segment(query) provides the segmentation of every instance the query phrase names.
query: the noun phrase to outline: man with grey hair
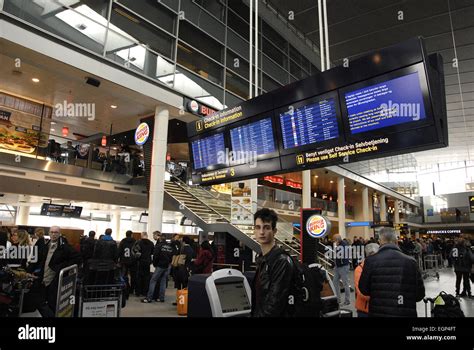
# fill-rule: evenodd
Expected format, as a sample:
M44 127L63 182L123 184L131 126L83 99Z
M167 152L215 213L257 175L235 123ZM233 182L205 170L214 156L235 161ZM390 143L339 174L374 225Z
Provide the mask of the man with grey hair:
M348 249L350 247L345 240L343 240L340 234L336 234L332 237L336 245L335 248L335 265L333 283L335 287L338 300L342 303L340 299L340 292L339 281L342 280L344 288L345 296L344 305L350 305L350 299L349 272L349 262Z
M421 301L425 295L424 283L422 277L415 259L402 253L397 244L397 237L393 228L383 228L380 232L379 236L381 246L378 253L366 258L359 283L359 289L362 294L370 297L368 308L369 317L417 317L416 302Z

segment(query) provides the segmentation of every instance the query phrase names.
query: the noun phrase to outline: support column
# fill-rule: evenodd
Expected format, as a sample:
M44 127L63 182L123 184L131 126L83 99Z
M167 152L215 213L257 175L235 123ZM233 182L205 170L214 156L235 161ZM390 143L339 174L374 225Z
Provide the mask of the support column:
M386 202L386 198L385 194L380 194L380 220L382 221L386 221L387 219L387 213Z
M112 220L111 224L112 234L113 238L117 241L120 241L122 237L121 238L120 225L121 216L120 211L115 211L112 216Z
M155 111L152 153L149 198L149 207L147 231L150 239L153 232L157 230L161 231L162 229L163 203L164 199L164 184L167 148L167 140L169 116L169 110L166 108L161 106L157 106Z
M302 208L310 208L312 207L311 202L311 171L309 170L304 170L306 171L302 171Z
M18 225L28 225L28 221L30 210L30 206L26 206L20 205L22 206L18 206L17 209L15 220L15 224Z
M365 187L362 190L362 205L363 221L370 221L369 212L369 198L368 189L369 188ZM369 227L365 226L364 228L363 226L364 232L364 239L368 239L369 237Z
M345 223L345 217L346 219L345 210L345 193L344 182L345 182L343 177L339 177L337 181L338 201L338 222L339 234L340 234L342 238L346 238Z
M394 223L397 224L400 222L399 210L400 202L400 201L396 199L394 202Z

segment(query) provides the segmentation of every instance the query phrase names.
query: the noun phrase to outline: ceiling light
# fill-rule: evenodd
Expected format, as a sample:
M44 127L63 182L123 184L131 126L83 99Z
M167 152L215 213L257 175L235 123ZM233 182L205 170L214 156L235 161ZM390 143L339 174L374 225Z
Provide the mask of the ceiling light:
M40 79L36 78L32 78L32 81L35 83L39 83L40 81Z
M57 122L51 121L51 125L55 125L56 123Z
M50 130L51 132L55 132L55 129L51 128Z
M333 181L332 179L330 182L331 184L335 182Z
M358 189L354 189L355 193L357 190Z
M318 175L314 175L315 178L318 178Z
M114 109L118 108L117 107L116 105L111 105L110 107Z

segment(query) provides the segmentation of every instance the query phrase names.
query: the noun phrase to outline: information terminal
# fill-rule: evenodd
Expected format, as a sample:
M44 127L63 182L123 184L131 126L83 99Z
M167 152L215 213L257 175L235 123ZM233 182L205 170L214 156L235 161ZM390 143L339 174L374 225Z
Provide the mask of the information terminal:
M233 269L222 269L212 273L206 280L206 291L208 296L213 318L214 317L250 316L251 310L251 290L246 278L240 271Z

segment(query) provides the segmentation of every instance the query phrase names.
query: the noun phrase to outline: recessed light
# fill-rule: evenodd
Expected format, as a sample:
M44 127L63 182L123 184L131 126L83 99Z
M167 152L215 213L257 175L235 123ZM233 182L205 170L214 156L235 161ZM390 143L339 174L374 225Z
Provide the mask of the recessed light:
M118 107L116 105L112 105L110 106L112 109L116 109Z
M50 130L51 132L55 132L55 129L51 128Z
M354 189L355 193L357 190L358 189Z
M332 179L330 182L331 184L335 182L333 181Z
M56 125L56 122L52 121L51 120L51 125Z
M32 78L32 80L35 84L36 83L40 82L40 79L36 78Z
M315 178L318 178L318 175L314 175Z

